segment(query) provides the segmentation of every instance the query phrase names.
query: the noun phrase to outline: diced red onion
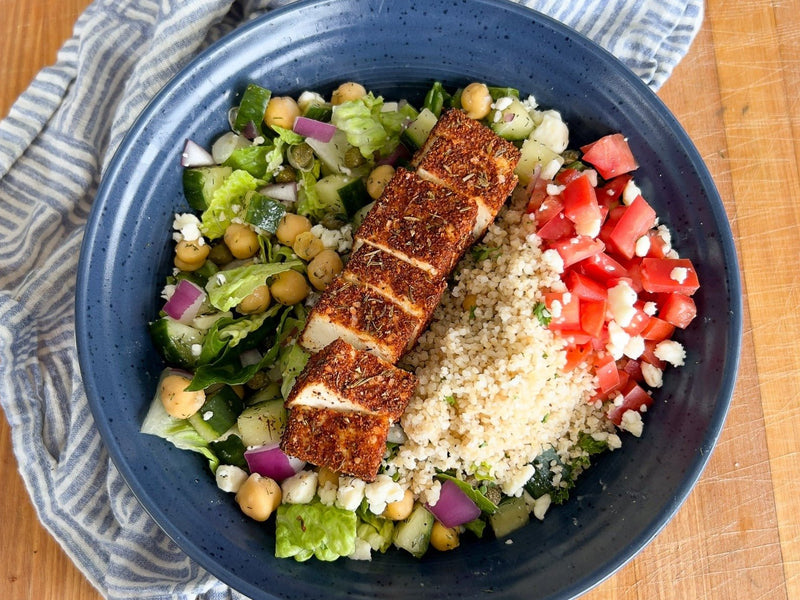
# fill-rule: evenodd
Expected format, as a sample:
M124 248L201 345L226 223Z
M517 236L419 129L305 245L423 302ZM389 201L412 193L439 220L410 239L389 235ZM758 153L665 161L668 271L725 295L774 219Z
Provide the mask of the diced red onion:
M436 504L432 506L426 504L426 508L447 528L455 527L474 520L480 516L481 510L454 482L447 480L442 484L439 499Z
M516 116L516 114L512 112L511 112L504 114L503 119L506 123L510 122L514 120Z
M190 139L186 139L184 147L181 156L181 165L184 167L192 167L211 166L215 164L214 160L211 154L201 146Z
M377 159L376 165L391 165L393 166L399 161L410 158L410 152L406 146L400 143L392 153L382 158Z
M285 202L294 203L297 199L297 182L288 182L284 183L272 184L264 187L259 190L259 193L273 199Z
M294 475L304 467L306 463L299 459L289 456L283 452L277 443L245 450L244 455L251 473L256 473L279 482Z
M297 134L312 138L326 143L331 140L336 131L336 127L331 124L301 116L295 119L293 130Z
M248 121L244 128L242 129L241 133L246 139L252 140L256 138L259 134L258 129L253 121Z
M184 324L189 324L197 315L206 297L205 291L200 287L186 279L182 279L178 283L173 294L164 306L164 310L168 316Z

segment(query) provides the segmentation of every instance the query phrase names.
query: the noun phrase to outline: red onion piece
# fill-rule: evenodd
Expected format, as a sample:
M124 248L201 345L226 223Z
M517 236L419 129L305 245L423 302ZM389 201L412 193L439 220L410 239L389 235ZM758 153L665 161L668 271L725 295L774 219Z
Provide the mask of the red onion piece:
M263 195L276 200L293 203L297 200L297 182L289 182L287 183L271 184L260 189L259 192Z
M184 167L192 167L211 166L216 164L211 154L201 146L190 139L186 139L184 147L181 156L181 165Z
M472 521L479 517L481 513L480 509L456 484L448 480L442 484L439 499L434 506L426 505L426 507L445 527L450 528Z
M251 473L256 473L279 482L294 475L302 469L306 463L303 461L287 455L283 452L277 443L245 450L244 455Z
M184 324L189 324L197 315L206 297L205 291L200 287L188 280L182 279L178 283L173 294L164 306L164 310L168 316Z
M508 123L514 120L516 116L516 114L512 112L508 112L510 113L506 113L503 117L504 122Z
M411 154L407 147L401 143L388 155L382 158L379 158L376 163L378 165L396 165L400 161L410 158Z
M255 139L259 134L258 129L253 121L248 121L244 128L241 130L241 135L250 140Z
M297 134L312 138L326 143L331 140L336 131L336 127L334 125L305 117L300 116L295 119L293 130Z

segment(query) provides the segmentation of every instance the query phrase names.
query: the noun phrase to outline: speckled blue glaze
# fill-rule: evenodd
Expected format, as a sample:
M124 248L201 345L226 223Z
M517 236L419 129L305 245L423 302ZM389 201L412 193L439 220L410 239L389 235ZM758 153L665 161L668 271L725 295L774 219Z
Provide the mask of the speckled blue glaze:
M88 225L81 258L76 309L80 359L88 397L100 432L119 471L158 524L192 557L214 575L253 598L473 598L491 592L494 598L562 599L575 597L612 573L634 555L665 525L685 498L704 467L724 421L736 373L741 335L741 294L735 252L726 215L709 174L689 138L655 95L619 62L587 40L546 17L503 1L331 0L293 5L254 21L200 55L155 98L131 130L101 184ZM674 235L674 245L697 265L703 286L695 297L701 318L679 337L688 347L688 366L671 373L647 417L644 439L625 438L623 450L602 457L580 482L570 503L552 509L543 523L536 522L513 534L513 546L493 539L466 544L453 553L432 553L420 562L398 551L375 557L372 562L303 563L273 559L274 531L244 518L229 495L218 492L200 457L138 432L162 366L150 342L145 326L159 311L158 292L172 260L168 233L174 212L188 209L182 196L179 157L184 137L206 144L226 128L226 111L251 79L283 94L296 94L307 88L328 91L343 80L356 80L389 98L404 96L417 101L435 78L453 87L476 79L514 87L535 95L540 104L560 110L571 129L573 146L608 132L623 131L641 165L636 181Z

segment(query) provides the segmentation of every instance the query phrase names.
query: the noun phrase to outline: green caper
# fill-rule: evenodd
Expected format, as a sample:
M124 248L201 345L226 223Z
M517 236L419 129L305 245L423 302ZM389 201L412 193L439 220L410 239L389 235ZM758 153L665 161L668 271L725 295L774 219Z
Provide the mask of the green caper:
M280 169L275 175L274 179L276 183L290 183L296 181L296 173L295 169L288 165L283 165Z
M365 159L357 147L351 147L345 152L344 157L344 161L345 167L350 168L356 168L365 163Z
M211 248L207 258L220 267L231 262L234 258L230 250L224 242L219 242L211 247Z
M314 154L312 149L307 143L303 142L302 143L292 146L287 150L287 158L290 165L299 170L303 171L308 170L313 166L314 160Z

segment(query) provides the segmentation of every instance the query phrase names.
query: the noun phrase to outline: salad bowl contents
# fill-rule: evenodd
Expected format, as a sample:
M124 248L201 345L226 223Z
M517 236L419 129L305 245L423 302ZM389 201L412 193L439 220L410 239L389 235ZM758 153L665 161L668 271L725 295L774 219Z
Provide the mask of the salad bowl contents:
M85 235L78 277L77 338L84 384L97 426L116 468L156 523L199 565L250 598L406 598L421 592L443 598L510 597L572 598L601 581L641 549L673 515L695 483L719 434L735 379L742 318L736 259L724 210L701 158L677 122L641 82L609 55L565 27L522 6L493 0L474 0L455 9L450 1L430 0L420 12L411 0L294 3L255 20L209 48L177 75L141 115L104 174ZM441 165L448 152L457 162L461 129L431 137L426 134L449 114L469 119L519 151L516 192L499 201L472 192L484 178L460 170L460 184ZM402 214L384 191L393 177L448 190L471 217L459 222L422 200ZM415 230L386 223L415 223L425 209L446 219L444 252L399 256L394 242ZM354 310L346 323L329 297L356 298L379 301L394 312ZM320 149L349 134L366 134L337 173L337 159ZM345 446L354 465L362 450L371 468L345 475L334 452ZM358 82L374 105L335 91L342 82ZM306 91L318 92L331 115L309 113ZM449 264L465 226L474 219L471 236L456 264ZM383 129L349 127L375 108ZM375 335L370 325L396 324L395 336ZM267 112L259 87L282 99ZM374 404L367 390L388 392Z

